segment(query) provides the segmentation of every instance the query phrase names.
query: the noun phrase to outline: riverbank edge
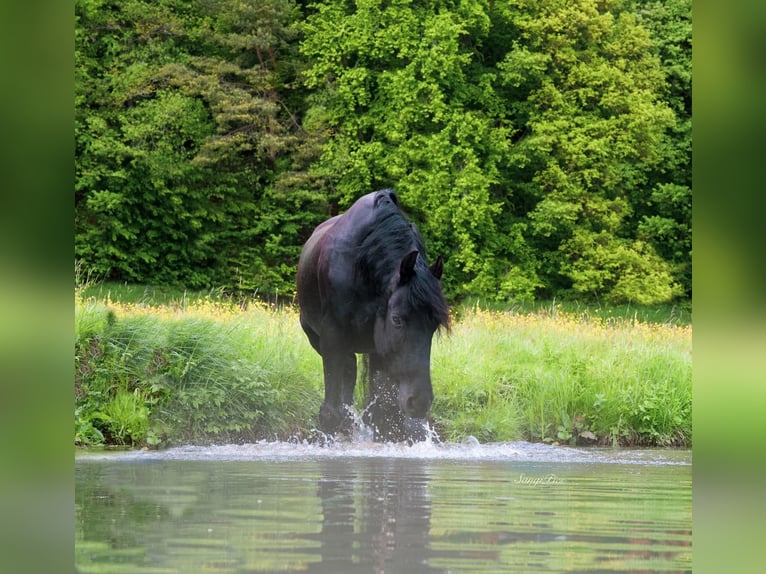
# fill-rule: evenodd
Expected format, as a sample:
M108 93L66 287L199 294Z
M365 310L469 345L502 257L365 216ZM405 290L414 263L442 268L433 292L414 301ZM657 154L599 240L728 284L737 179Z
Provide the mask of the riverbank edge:
M266 440L308 440L312 435L321 398L321 362L302 336L294 307L224 302L206 299L159 305L75 297L75 445L127 445L142 448L163 448L172 445L238 443ZM430 423L443 440L454 441L471 435L486 443L519 440L573 445L646 446L691 446L691 327L577 316L551 311L526 314L474 309L461 309L451 334L435 338L432 369L436 397Z

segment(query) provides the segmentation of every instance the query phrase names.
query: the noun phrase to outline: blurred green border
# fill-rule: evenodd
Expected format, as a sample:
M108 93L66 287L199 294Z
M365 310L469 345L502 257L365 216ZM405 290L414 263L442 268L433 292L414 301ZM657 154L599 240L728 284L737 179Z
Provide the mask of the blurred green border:
M0 4L0 69L3 75L3 88L0 92L0 125L4 126L0 154L0 429L0 517L0 572L51 572L72 571L74 563L73 453L71 444L73 316L72 302L73 212L73 118L74 6L67 2L10 0Z
M693 208L694 324L694 572L762 572L764 559L761 537L765 506L763 442L766 417L766 271L763 252L766 208L766 142L766 3L752 1L719 3L695 1L693 5L694 204Z
M72 179L73 9L70 3L14 0L0 6L0 51L5 87L0 93L3 132L0 174L3 204L0 216L0 264L4 275L0 287L2 393L0 432L4 459L0 473L0 514L4 517L0 541L0 571L50 572L73 568L73 459L71 443L72 381L72 300L73 278ZM766 135L766 2L752 0L735 2L694 1L694 426L694 572L762 572L762 529L764 512L763 445L766 404L766 289L764 260Z

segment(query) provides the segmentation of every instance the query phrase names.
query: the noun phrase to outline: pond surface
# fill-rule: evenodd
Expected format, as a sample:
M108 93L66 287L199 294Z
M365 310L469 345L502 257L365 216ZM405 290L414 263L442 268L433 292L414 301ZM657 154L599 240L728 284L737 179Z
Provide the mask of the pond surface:
M524 443L387 445L357 442L323 447L285 443L263 443L254 445L179 448L156 452L145 451L77 455L75 470L76 526L75 557L77 572L130 573L226 573L305 572L325 573L548 572L691 572L692 476L690 450L577 449Z

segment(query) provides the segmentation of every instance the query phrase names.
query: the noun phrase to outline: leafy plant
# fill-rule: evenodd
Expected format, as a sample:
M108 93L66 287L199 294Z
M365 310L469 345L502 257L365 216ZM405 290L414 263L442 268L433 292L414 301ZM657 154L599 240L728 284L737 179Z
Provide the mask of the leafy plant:
M138 389L131 392L120 389L105 407L103 411L94 413L94 418L101 423L102 428L109 437L111 443L121 445L134 445L140 443L144 438L148 429L149 421L149 411Z
M105 438L103 434L94 424L94 422L91 418L84 415L82 407L75 408L75 435L74 439L75 445L82 446L92 446L104 444Z

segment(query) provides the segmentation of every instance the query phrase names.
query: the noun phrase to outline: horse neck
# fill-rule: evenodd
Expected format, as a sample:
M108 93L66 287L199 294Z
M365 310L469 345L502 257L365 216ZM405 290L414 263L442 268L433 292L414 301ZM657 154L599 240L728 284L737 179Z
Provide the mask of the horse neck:
M398 273L401 262L406 255L414 250L418 250L422 253L423 247L412 227L399 213L392 213L385 218L374 223L368 233L363 237L359 247L360 251L357 266L366 282L378 293L386 291L395 274Z

